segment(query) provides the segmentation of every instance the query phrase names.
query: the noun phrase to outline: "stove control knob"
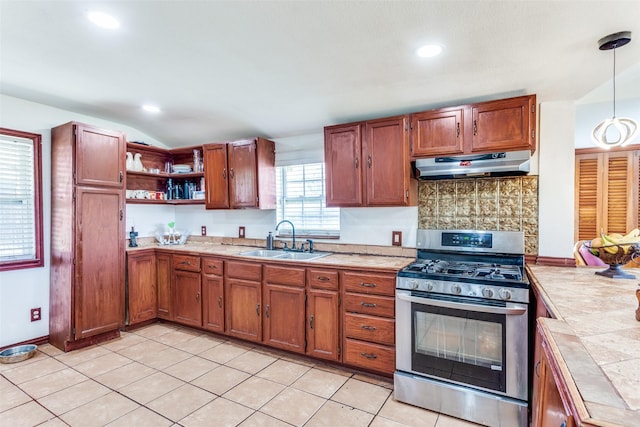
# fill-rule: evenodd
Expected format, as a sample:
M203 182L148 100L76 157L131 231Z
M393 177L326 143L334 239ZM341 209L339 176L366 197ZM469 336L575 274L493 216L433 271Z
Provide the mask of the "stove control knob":
M417 280L412 280L408 282L412 290L414 290L418 289L419 283Z
M501 299L506 300L510 300L512 296L511 291L507 289L500 289L499 294Z
M494 295L494 291L490 288L483 288L482 291L482 296L486 298L492 298Z
M432 291L434 287L434 286L432 281L426 281L425 284L426 291Z
M451 291L455 294L460 294L462 290L460 285L458 284L453 284L451 288Z

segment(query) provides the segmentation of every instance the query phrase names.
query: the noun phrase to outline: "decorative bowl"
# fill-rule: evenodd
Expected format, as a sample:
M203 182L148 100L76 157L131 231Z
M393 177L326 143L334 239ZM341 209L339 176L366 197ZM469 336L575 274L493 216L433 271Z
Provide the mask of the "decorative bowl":
M0 353L0 363L15 363L31 358L35 353L37 349L37 346L33 344L25 345L11 347L4 350Z
M597 247L590 246L590 243L585 244L590 250L594 250L598 252L597 256L610 267L606 270L594 273L596 274L611 278L620 278L635 279L636 276L627 272L622 270L622 266L623 266L630 262L637 263L640 267L640 246L637 244L619 244L605 245ZM612 253L608 252L607 249L616 249L616 252Z

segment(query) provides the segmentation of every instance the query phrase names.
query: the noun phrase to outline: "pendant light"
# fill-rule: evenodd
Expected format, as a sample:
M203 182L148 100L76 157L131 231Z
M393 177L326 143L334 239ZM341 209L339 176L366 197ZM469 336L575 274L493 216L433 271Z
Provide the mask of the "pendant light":
M625 45L631 41L631 31L623 31L606 36L598 41L600 50L613 50L614 59L613 64L613 117L609 119L605 119L596 126L592 132L592 139L596 145L602 148L607 149L618 146L624 146L631 142L638 132L639 128L637 122L630 118L616 117L616 111L615 98L616 94L615 87L615 53L616 49ZM617 139L613 138L609 139L607 135L612 127L611 133L617 133Z

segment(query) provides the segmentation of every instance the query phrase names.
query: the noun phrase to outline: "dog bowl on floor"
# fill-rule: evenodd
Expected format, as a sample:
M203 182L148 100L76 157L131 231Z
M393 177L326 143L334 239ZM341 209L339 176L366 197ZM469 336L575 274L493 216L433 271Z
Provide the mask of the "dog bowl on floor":
M36 345L31 344L29 345L24 345L12 347L6 349L0 352L0 363L15 363L31 358L35 353L37 349Z

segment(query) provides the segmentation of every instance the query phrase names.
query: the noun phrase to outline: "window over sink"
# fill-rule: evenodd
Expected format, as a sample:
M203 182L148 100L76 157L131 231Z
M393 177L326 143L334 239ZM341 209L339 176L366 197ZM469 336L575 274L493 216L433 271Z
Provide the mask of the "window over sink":
M296 236L319 237L332 238L339 237L340 229L340 208L326 208L325 181L325 173L324 162L282 166L276 167L277 223L286 218L295 224ZM283 227L278 232L281 236L291 232L287 227Z

